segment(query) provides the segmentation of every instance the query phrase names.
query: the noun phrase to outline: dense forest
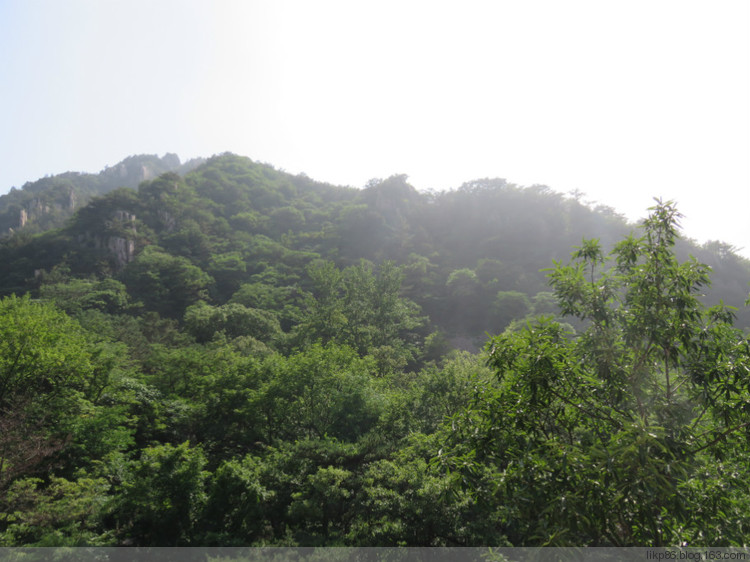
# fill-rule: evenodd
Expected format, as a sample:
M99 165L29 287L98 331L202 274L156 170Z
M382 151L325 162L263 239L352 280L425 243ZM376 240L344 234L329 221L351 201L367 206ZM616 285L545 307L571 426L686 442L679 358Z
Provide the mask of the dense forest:
M613 210L541 186L521 187L499 179L477 179L447 192L417 192L403 175L371 180L363 189L330 185L231 154L181 164L175 155L133 157L99 174L68 174L44 178L0 198L0 546L110 545L115 546L564 546L746 545L750 531L750 363L749 262L721 241L701 245L681 237L676 204L657 200L640 224L630 224Z

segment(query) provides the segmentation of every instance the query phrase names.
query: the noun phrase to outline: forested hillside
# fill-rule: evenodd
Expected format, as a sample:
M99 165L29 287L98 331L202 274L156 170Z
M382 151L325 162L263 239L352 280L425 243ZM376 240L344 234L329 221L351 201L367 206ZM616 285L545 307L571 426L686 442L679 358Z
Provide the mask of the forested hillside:
M611 209L591 206L542 186L520 187L498 179L475 180L447 193L418 192L399 174L359 189L329 185L229 154L182 166L174 156L147 161L159 171L133 187L113 173L48 177L0 198L0 296L0 545L346 545L381 546L745 544L749 528L747 452L750 438L750 353L747 299L750 264L719 241L700 246L679 237L679 214L673 204L658 202L643 225L631 225Z
M41 232L47 229L61 227L74 211L86 205L92 197L101 195L120 187L136 188L142 181L154 178L167 171L186 172L203 163L202 159L191 160L183 164L175 154L167 154L161 158L155 155L132 156L113 166L108 168L97 174L70 172L40 179L33 182L27 182L21 189L11 188L10 192L0 197L0 236L7 235L22 230L27 233L32 232Z

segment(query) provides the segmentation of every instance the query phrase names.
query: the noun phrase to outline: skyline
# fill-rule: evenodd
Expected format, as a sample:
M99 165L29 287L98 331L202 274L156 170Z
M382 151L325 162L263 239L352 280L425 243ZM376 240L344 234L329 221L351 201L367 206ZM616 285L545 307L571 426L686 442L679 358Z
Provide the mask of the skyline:
M707 5L694 1L630 2L627 6L590 1L460 2L307 3L296 0L242 2L79 0L65 2L8 0L0 3L0 65L2 116L0 194L31 180L68 171L96 172L133 154L174 152L184 161L228 151L324 182L362 187L372 178L404 173L417 189L446 190L477 178L500 177L523 187L541 183L560 193L584 192L583 199L611 207L632 221L644 216L654 197L675 200L685 217L683 234L698 241L720 240L739 248L750 258L750 230L745 215L750 206L750 4L742 0L723 0Z

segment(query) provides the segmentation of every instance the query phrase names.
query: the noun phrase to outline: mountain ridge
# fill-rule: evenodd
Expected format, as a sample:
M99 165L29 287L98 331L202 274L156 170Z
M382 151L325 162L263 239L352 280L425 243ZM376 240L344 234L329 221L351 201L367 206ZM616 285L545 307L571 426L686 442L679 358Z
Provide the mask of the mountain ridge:
M93 197L105 194L120 187L136 188L142 182L169 171L187 172L201 164L206 159L198 158L182 163L176 154L168 153L161 157L154 154L144 154L129 156L113 166L108 166L97 173L69 171L26 182L20 189L13 187L5 194L0 196L0 237L22 229L33 232L39 232L60 226L72 215L75 210L85 205Z
M214 303L226 303L243 282L262 276L275 278L276 285L305 281L304 267L317 259L331 260L340 267L352 266L364 259L376 264L390 259L404 269L407 294L444 328L450 318L456 337L481 341L486 331L497 331L513 319L496 313L498 293L520 292L531 302L547 289L544 269L565 258L583 238L597 238L608 249L636 227L610 208L592 207L543 186L520 187L501 179L477 179L454 190L436 193L417 191L403 174L372 181L362 189L317 182L302 174L296 176L241 156L227 153L199 161L195 160L138 183L137 188L111 186L142 177L146 166L178 166L178 156L133 156L97 175L64 175L26 184L33 205L46 205L37 216L24 207L16 214L28 213L26 226L7 238L0 250L10 267L0 279L2 293L37 290L40 272L68 266L75 276L122 276L145 248L155 246L167 254L186 261L212 278L209 289ZM701 246L682 238L677 249L682 256L694 255L714 268L714 286L707 298L740 308L747 294L750 262L735 254L728 245L716 242ZM100 188L74 191L59 178ZM11 207L0 197L0 216L8 216ZM750 327L750 318L740 311L742 325ZM52 194L63 198L56 207ZM532 311L530 303L517 310Z
M385 546L551 545L561 536L568 544L657 544L707 540L739 544L747 534L750 471L741 472L749 448L750 346L748 307L742 307L750 279L750 264L721 243L700 246L679 236L679 215L674 203L658 202L642 225L631 225L610 209L590 207L543 186L521 187L500 179L479 179L448 192L418 193L403 174L371 182L363 189L330 185L231 154L212 157L183 175L174 171L93 197L53 229L23 229L0 239L0 480L0 546Z

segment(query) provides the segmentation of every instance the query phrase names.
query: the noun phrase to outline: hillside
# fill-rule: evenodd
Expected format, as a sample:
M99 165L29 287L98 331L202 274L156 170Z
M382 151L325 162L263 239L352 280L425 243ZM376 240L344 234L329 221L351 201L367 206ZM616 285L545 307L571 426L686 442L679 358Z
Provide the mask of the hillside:
M593 208L543 186L520 187L499 179L477 179L445 193L417 192L403 175L370 181L363 189L330 185L228 153L182 168L177 158L134 157L98 175L66 174L30 183L0 200L3 218L28 217L0 240L0 507L0 545L313 546L639 545L679 544L738 544L750 528L750 473L741 460L749 449L750 369L747 299L750 263L717 241L701 247L679 237L679 212L670 203L656 203L645 223L633 226L609 208Z
M68 172L26 183L21 189L11 188L10 192L0 197L0 236L20 231L29 232L38 232L62 226L74 211L86 205L92 197L103 195L119 187L136 188L143 181L152 179L165 172L172 171L183 173L199 165L202 161L194 160L182 164L175 154L167 154L161 158L155 155L141 155L128 157L119 163L96 174L73 172Z
M544 271L556 260L565 260L583 238L597 238L608 249L635 228L609 208L592 208L543 186L523 188L498 179L476 180L444 193L418 193L403 175L370 182L363 190L339 187L288 174L234 155L216 156L185 175L167 174L141 182L137 190L117 190L162 167L178 168L179 158L132 157L96 176L64 174L32 183L0 199L5 218L18 214L9 199L32 201L26 227L3 242L0 256L8 266L0 277L1 293L37 291L45 275L65 268L73 278L112 277L124 281L139 264L143 249L184 260L209 280L203 290L208 301L222 306L244 284L310 287L305 267L316 259L330 260L341 268L369 260L376 265L388 259L403 267L405 296L415 301L437 329L476 349L484 344L485 334L501 331L510 321L533 311L534 301L545 301L548 289ZM716 242L702 247L681 240L677 250L683 259L690 254L713 268L713 287L706 299L741 308L750 282L750 263ZM501 312L501 300L515 298L517 302L512 312ZM30 238L47 223L61 228ZM182 319L184 308L166 311L160 313ZM750 327L750 316L740 310L739 324ZM47 209L37 217L32 209ZM64 223L64 219L74 211L76 216ZM97 197L85 206L76 204Z

